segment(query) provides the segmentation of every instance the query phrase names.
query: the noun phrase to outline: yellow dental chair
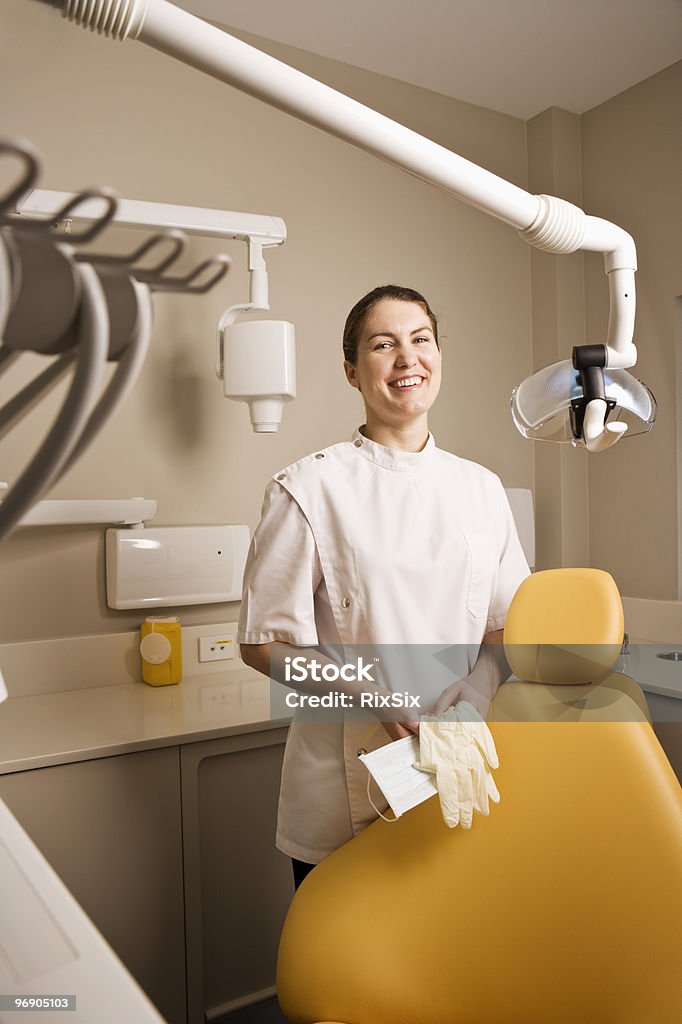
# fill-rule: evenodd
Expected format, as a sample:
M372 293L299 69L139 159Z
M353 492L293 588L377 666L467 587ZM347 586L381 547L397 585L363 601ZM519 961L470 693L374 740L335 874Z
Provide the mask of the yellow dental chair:
M391 824L379 820L322 862L304 881L289 910L280 942L277 995L290 1024L672 1024L682 1020L682 792L649 723L642 691L631 679L608 672L618 655L623 634L623 610L613 578L599 570L554 570L535 574L522 584L510 609L504 635L508 660L519 679L501 686L488 717L501 762L495 776L502 798L487 817L475 815L472 830L448 829L434 797Z

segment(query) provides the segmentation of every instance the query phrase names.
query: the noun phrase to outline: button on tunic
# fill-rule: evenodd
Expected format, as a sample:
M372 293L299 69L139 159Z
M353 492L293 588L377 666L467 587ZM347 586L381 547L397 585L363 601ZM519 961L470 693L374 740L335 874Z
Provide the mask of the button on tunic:
M261 521L254 535L246 565L238 641L249 645L280 641L299 646L355 645L471 645L465 655L471 670L483 635L503 626L509 603L528 570L502 484L497 476L479 465L438 449L431 434L423 451L415 453L386 448L356 432L351 440L314 453L276 474L266 491ZM284 758L276 845L288 855L315 864L377 817L366 796L366 770L357 757L357 749L373 750L390 740L381 722L306 723L293 719ZM436 680L424 695L419 713L427 712L449 680ZM380 682L390 688L390 677Z

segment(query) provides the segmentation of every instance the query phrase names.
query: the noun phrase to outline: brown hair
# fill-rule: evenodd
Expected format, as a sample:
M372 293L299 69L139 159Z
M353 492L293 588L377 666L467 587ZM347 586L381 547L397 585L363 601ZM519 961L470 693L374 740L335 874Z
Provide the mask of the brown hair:
M343 333L343 351L345 360L354 365L356 361L360 332L367 314L382 300L387 299L416 303L421 306L430 320L437 346L439 347L437 324L437 320L426 299L418 292L410 288L396 285L384 285L374 289L357 302L348 314Z

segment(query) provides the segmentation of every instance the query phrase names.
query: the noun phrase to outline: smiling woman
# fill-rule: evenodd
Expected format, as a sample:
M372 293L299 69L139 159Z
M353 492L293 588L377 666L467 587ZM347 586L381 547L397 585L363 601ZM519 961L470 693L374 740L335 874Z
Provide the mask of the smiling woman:
M375 289L353 307L345 325L343 342L346 379L363 395L366 423L347 441L313 453L276 474L266 491L262 514L247 560L238 640L245 663L305 694L337 694L324 721L312 721L297 710L286 741L276 845L293 859L295 879L378 817L367 793L367 773L358 755L418 731L418 714L440 712L465 699L483 715L499 683L508 676L500 646L493 648L514 593L528 571L501 481L487 469L437 448L428 427L428 414L440 390L441 359L436 320L425 297L412 289L391 285ZM339 658L369 651L373 652L371 677L338 671ZM323 665L320 674L293 681L288 667L299 662ZM446 663L424 665L423 644L451 650ZM412 680L419 680L408 701L393 700ZM362 719L352 709L367 708Z
M424 297L411 289L388 285L376 289L358 302L349 315L344 332L344 367L349 383L360 391L365 402L366 422L363 432L369 438L389 447L410 451L420 451L428 439L427 414L439 392L441 379L441 353L438 340L436 319Z

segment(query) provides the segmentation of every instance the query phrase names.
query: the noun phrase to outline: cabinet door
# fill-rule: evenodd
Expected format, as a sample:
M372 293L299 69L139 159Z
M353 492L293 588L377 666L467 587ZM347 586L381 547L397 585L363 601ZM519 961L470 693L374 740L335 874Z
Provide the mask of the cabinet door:
M291 861L275 848L277 806L286 729L282 728L182 746L182 781L188 951L188 1003L190 1024L213 1018L274 993L276 960L280 933L293 892Z
M0 776L0 795L103 935L170 1024L182 1024L186 1021L184 923L180 802L179 748L173 747L38 769Z

